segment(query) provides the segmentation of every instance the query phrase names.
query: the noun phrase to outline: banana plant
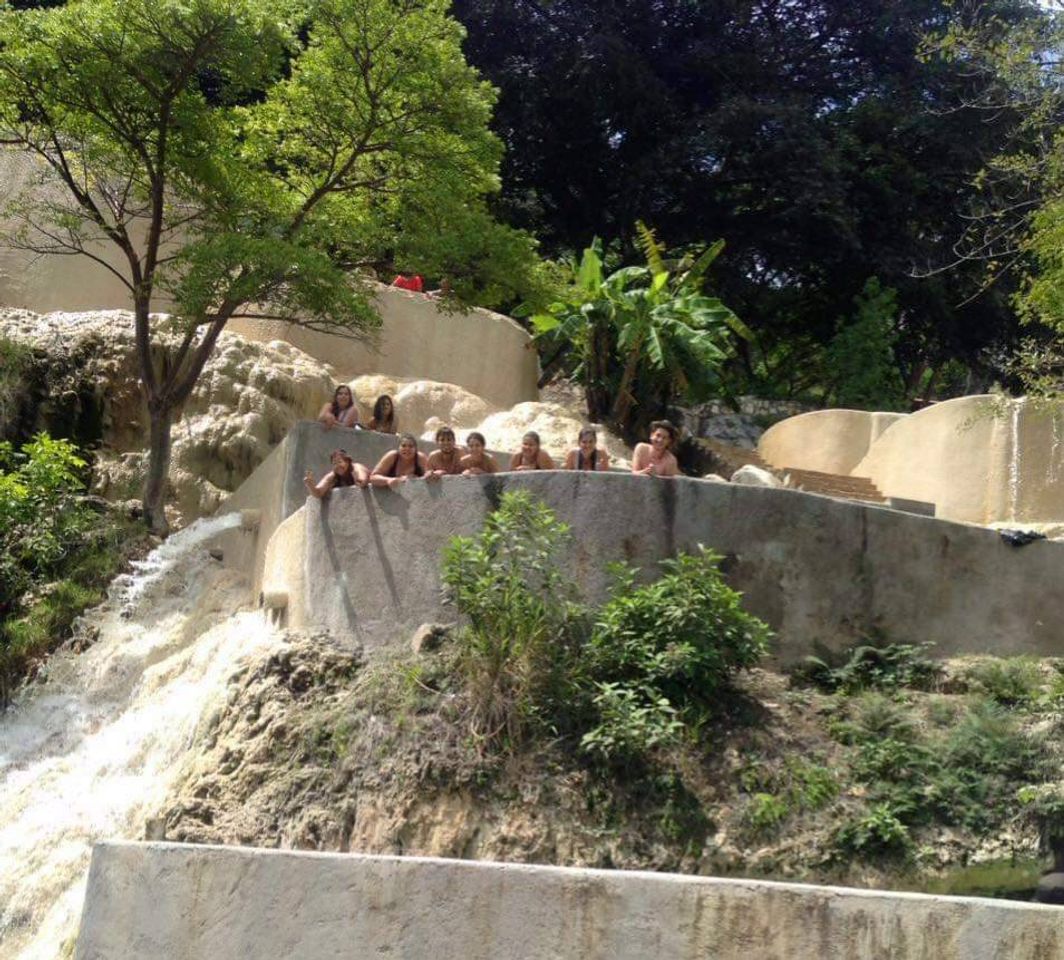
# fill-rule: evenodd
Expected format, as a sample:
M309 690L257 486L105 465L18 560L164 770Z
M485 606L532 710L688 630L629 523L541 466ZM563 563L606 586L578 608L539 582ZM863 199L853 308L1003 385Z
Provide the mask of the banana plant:
M721 300L701 292L707 270L724 247L720 240L698 255L671 264L653 231L638 222L639 242L647 264L619 269L605 276L600 242L586 249L578 266L572 268L570 295L531 317L534 334L548 357L543 369L546 377L563 361L570 376L584 384L588 395L589 414L598 421L608 416L623 428L628 426L639 393L652 386L656 396L679 395L691 400L704 397L718 380L718 371L730 355L733 336L750 338L750 331Z

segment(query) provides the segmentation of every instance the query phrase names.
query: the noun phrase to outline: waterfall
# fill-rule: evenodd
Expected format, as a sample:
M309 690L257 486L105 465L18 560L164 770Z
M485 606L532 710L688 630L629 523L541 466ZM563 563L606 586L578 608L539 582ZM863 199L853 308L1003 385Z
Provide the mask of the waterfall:
M98 640L83 654L59 653L48 664L46 682L29 687L0 719L0 960L54 960L67 955L80 913L91 843L106 837L142 838L145 820L164 802L205 707L220 696L242 657L276 640L260 614L242 608L247 598L247 582L209 557L202 544L220 532L239 525L238 513L197 522L169 539L127 576L116 579L106 602L86 616L84 625L98 631Z
M1024 402L1023 398L1009 399L1011 415L1010 420L1010 442L1008 476L1008 512L1007 519L1014 522L1018 519L1020 489L1021 463L1020 429L1021 413Z

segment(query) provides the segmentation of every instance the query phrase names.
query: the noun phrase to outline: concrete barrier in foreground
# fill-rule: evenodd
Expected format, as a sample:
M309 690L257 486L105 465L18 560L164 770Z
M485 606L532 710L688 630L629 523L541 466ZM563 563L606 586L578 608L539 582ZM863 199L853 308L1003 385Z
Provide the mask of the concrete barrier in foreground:
M406 960L790 960L1048 960L1064 956L1064 928L1058 908L997 901L764 882L448 860L305 853L163 844L107 843L94 849L76 954L77 960L290 960L357 960L385 955Z

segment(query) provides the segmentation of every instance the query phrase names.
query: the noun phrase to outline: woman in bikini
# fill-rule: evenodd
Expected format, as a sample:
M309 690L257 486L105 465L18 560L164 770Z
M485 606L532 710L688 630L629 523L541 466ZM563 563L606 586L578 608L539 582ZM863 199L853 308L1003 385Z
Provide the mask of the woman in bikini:
M359 486L365 488L370 481L370 472L366 466L356 462L342 449L336 449L330 456L332 470L316 483L311 471L307 471L304 478L305 486L309 494L322 500L335 487Z
M338 426L355 428L359 426L359 412L350 387L346 385L340 385L335 388L333 400L322 407L318 420L328 429Z
M596 471L607 471L609 466L609 459L607 451L597 447L597 435L594 429L587 427L578 432L578 448L570 450L566 458L564 469L569 470Z
M427 465L427 457L418 450L416 438L411 434L403 434L399 439L398 449L385 454L373 470L370 481L374 487L387 487L394 490L400 484L411 478L425 477Z
M676 457L670 450L677 438L678 431L672 423L665 420L652 422L649 443L640 443L636 445L632 462L632 474L639 475L665 477L679 477L680 473Z
M392 398L386 394L378 397L374 405L372 417L369 424L368 429L379 432L394 434L398 432L398 425Z
M521 450L513 455L510 466L510 471L539 470L555 469L555 464L549 455L541 449L539 434L531 430L522 437Z
M471 476L496 473L499 469L497 462L485 449L486 443L484 436L478 432L472 432L467 435L467 447L469 452L461 459L462 475Z
M449 475L458 475L462 473L461 463L463 452L456 446L456 439L453 429L448 426L443 426L436 431L435 438L438 448L429 455L427 463L427 479L437 479Z

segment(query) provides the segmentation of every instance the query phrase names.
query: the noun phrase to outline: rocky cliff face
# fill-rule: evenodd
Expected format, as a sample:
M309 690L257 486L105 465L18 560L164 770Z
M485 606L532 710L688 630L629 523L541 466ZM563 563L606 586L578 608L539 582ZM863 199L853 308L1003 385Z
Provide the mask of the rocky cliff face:
M0 312L0 336L31 346L34 357L25 373L27 406L16 416L22 433L43 429L72 434L79 442L96 444L95 491L114 500L139 496L145 470L148 418L138 383L132 315L124 311L37 314L16 309ZM298 418L313 417L334 387L328 367L281 341L262 345L225 333L175 427L171 476L171 500L178 524L213 511L223 498L252 472Z

